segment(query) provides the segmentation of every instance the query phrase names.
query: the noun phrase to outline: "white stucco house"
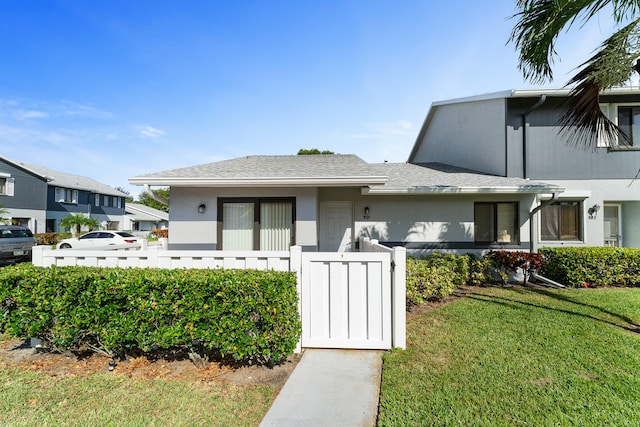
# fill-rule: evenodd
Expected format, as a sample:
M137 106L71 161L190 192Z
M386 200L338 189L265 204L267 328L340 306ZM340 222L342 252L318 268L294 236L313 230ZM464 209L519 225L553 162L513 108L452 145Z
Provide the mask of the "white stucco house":
M169 221L169 217L168 213L139 203L127 202L125 206L125 211L123 229L131 231L141 235L146 236L150 230L168 228Z
M412 163L435 162L453 165L507 178L517 178L548 183L566 189L552 200L552 195L540 193L535 203L545 203L539 213L533 217L532 247L585 246L605 246L640 247L640 118L640 91L637 87L615 88L602 93L599 98L601 111L619 127L628 139L620 137L617 143L609 147L600 142L592 149L581 149L568 144L566 136L560 133L559 119L567 110L568 89L511 90L432 103L408 161Z
M514 177L505 177L437 163L368 163L354 155L284 155L280 156L252 156L138 176L128 180L134 185L170 187L169 218L170 222L169 249L250 250L285 250L295 244L307 251L349 252L358 250L358 237L369 237L389 246L405 246L411 254L437 249L464 252L479 252L492 248L530 249L530 218L540 204L540 196L563 192L561 186Z

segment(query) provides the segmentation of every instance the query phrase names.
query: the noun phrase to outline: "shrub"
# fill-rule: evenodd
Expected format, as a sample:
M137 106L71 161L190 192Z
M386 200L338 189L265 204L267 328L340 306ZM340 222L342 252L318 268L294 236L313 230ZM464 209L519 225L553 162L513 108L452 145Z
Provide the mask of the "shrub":
M571 287L594 286L620 286L635 287L640 286L640 249L611 247L565 247L561 248L543 248L539 251L544 254L546 262L541 271L542 275Z
M56 233L51 232L47 233L43 233L33 234L37 245L55 245L60 241L67 238L71 237L71 233L67 232L58 232Z
M515 273L519 270L523 271L524 277L523 282L526 283L529 275L540 270L544 262L544 258L542 254L534 252L514 251L496 250L498 251L490 251L485 257L489 259L491 263L502 279L505 284L508 280L508 272Z
M194 343L210 351L218 352L225 358L234 362L267 363L278 361L293 352L300 336L301 326L297 308L296 274L287 272L247 270L181 270L68 267L41 268L28 265L19 265L0 269L0 313L0 330L16 337L38 337L59 350L81 350L87 348L114 356L165 349L191 349Z
M431 266L422 260L410 258L407 262L406 289L407 305L409 306L422 304L426 300L436 300L447 296L454 292L455 286L449 268L442 266Z
M168 229L152 229L154 230L150 230L150 233L153 237L158 238L168 238Z
M470 257L466 255L444 254L435 252L420 259L407 258L407 269L406 282L407 302L408 306L421 304L426 300L437 300L451 295L457 286L466 285L470 279Z

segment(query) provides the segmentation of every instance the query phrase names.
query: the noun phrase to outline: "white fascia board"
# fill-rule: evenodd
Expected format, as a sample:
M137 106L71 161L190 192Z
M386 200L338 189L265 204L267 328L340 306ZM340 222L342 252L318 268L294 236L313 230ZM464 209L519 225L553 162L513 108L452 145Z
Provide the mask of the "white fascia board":
M570 190L561 193L557 196L559 200L560 199L568 200L570 199L579 200L583 200L588 198L592 195L591 191L587 190ZM547 196L541 196L540 199L545 200L551 199L552 195L550 194Z
M125 212L126 210L135 211L130 213L133 215L137 215L140 214L150 216L148 217L156 218L162 220L169 220L157 214L140 209L130 206L131 205L127 206L126 205L125 203Z
M399 195L422 194L512 194L516 193L521 194L542 194L561 193L565 190L560 187L540 187L536 186L528 187L496 187L492 188L482 187L437 186L430 187L398 188L369 188L363 187L361 191L362 195Z
M200 177L196 178L188 178L138 177L129 179L129 183L133 185L167 186L182 187L303 187L326 186L355 186L384 185L388 178L385 176L354 176L352 177L298 177L276 178L204 178Z

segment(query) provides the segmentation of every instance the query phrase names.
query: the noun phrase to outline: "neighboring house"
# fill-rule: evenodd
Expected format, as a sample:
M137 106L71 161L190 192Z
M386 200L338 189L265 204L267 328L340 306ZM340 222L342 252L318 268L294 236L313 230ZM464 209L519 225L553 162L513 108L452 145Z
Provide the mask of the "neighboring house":
M538 205L538 196L563 191L559 186L512 177L503 177L435 163L416 164L404 163L370 164L354 155L294 155L290 156L251 156L208 164L154 173L131 178L129 183L136 185L171 187L169 249L280 250L285 250L295 243L307 251L356 251L358 237L370 237L388 245L403 245L414 253L435 249L478 252L491 248L529 248L530 240L529 216Z
M535 180L557 185L565 189L564 193L537 195L533 204L546 204L533 218L533 248L545 246L609 246L640 247L640 91L636 88L621 88L602 93L600 99L602 111L622 128L632 141L632 146L598 147L594 151L582 150L569 146L559 134L558 120L566 109L564 102L568 94L568 90L515 90L434 103L430 109L409 158L411 163L436 162L468 168L509 179L517 178Z
M126 203L123 229L138 232L147 232L154 229L159 229L168 228L169 218L168 213L145 205L134 203ZM146 235L148 233L141 233Z
M81 213L94 218L108 229L121 230L124 213L125 194L106 185L86 177L68 174L52 170L39 165L14 161L0 156L0 202L9 213L12 223L27 226L35 233L60 231L59 221L70 214Z

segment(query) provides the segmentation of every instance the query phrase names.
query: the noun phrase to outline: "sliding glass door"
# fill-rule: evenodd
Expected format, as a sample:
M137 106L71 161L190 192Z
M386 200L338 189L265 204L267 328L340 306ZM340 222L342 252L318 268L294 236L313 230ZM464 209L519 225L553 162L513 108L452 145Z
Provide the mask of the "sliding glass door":
M219 247L224 250L256 250L273 251L288 250L295 240L294 231L295 205L295 199L291 198L282 199L268 198L234 199L219 199L218 220L218 239Z

